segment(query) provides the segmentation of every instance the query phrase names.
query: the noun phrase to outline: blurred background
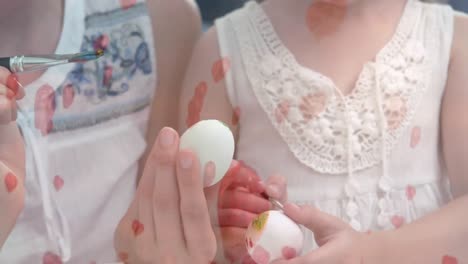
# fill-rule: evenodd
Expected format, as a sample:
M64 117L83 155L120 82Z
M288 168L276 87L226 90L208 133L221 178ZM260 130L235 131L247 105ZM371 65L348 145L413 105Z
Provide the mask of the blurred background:
M201 10L204 22L205 28L209 27L217 17L219 17L229 12L234 9L241 7L248 0L196 0ZM468 0L449 0L450 4L456 9L461 11L468 12Z

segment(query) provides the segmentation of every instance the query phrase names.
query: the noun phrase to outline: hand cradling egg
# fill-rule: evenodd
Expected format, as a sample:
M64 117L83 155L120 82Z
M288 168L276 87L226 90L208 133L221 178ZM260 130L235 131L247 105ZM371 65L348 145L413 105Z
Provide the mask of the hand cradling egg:
M246 245L249 254L257 264L267 264L280 259L291 259L301 254L304 240L303 234L299 226L282 212L280 211L271 210L261 214L250 224L246 233Z
M181 136L179 148L193 151L198 156L201 170L200 175L205 175L204 171L207 164L211 162L215 165L215 174L214 179L204 179L205 187L212 186L221 180L229 169L233 159L235 146L232 132L225 124L217 120L204 120L197 123L191 127Z

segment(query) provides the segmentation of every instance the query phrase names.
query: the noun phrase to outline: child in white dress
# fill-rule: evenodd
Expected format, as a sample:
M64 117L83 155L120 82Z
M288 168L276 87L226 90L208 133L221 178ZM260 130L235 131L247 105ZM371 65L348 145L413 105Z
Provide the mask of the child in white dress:
M448 219L456 219L457 211L467 207L468 179L464 155L468 154L467 134L468 125L463 109L468 100L464 86L468 81L465 71L468 64L467 18L454 12L449 6L415 0L343 1L338 0L296 1L269 0L263 3L249 2L242 8L218 20L215 26L199 42L187 74L182 102L182 121L187 121L198 111L202 119L215 118L229 122L237 138L237 158L252 167L263 177L278 173L287 177L289 201L303 205L311 205L346 222L356 231L393 230L425 217L432 212L445 213ZM450 223L458 236L449 237L435 232L434 236L442 239L437 244L439 250L429 250L431 245L421 244L404 263L441 263L442 253L455 255L460 260L467 256L454 245L467 244L466 232L467 224ZM196 86L201 81L207 82L205 92L196 109L188 107ZM318 247L311 232L306 232L306 252ZM459 210L437 211L457 198ZM432 219L434 231L448 223Z

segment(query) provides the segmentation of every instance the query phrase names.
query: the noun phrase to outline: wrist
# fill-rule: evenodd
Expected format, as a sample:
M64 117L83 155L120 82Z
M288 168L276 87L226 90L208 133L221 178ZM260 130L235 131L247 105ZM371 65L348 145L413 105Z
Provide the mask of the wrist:
M373 232L363 233L363 237L361 245L361 263L365 264L380 263L378 264L396 263L392 256L398 255L396 247L392 247L391 231L371 231Z

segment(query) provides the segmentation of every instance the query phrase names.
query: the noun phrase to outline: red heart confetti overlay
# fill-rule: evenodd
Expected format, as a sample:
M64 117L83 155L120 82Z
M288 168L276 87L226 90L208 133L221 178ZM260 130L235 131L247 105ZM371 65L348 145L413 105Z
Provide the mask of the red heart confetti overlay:
M407 186L406 191L407 199L409 200L413 200L413 199L416 194L416 190L414 186Z
M46 252L43 256L43 264L62 264L62 262L61 258L57 255L51 252Z
M9 193L13 192L16 188L18 183L17 177L12 173L10 172L6 174L4 178L4 182L7 192Z
M231 67L231 63L229 58L226 57L218 60L213 64L212 71L213 80L217 83L224 79L226 74L230 69Z
M62 100L63 106L65 109L69 108L72 104L74 100L75 95L75 91L72 84L67 84L63 89L62 96Z
M419 127L414 127L411 134L411 138L410 147L412 148L416 148L420 142L421 138L421 128Z
M295 249L290 247L284 247L282 250L282 255L284 259L289 260L295 258L297 255L297 253Z
M395 228L399 228L405 223L405 219L401 216L396 215L392 217L391 221L392 223Z
M275 114L276 120L278 123L282 123L287 117L289 113L290 105L286 100L278 105L275 111Z
M128 257L128 253L124 252L120 252L119 254L118 252L118 256L119 260L124 262L127 261L129 256Z
M35 127L40 130L43 136L47 135L53 128L53 123L52 119L56 108L55 95L55 91L51 86L46 84L39 88L36 94L35 103L34 110L35 108Z
M458 264L458 262L457 258L456 258L452 256L446 255L444 256L443 256L442 260L442 264Z
M126 9L130 8L136 4L137 0L120 0L120 4L122 9Z
M206 82L200 82L195 89L195 93L193 97L190 101L188 107L188 113L187 117L186 122L187 127L190 127L200 121L201 117L201 113L208 87Z
M57 175L57 176L54 177L54 179L53 183L56 190L56 191L60 191L64 185L64 181L61 177Z
M135 236L137 236L143 233L144 229L144 225L139 221L138 220L134 220L132 223L132 229Z
M241 111L239 107L236 107L233 112L232 121L233 126L237 126L239 122L240 118Z

